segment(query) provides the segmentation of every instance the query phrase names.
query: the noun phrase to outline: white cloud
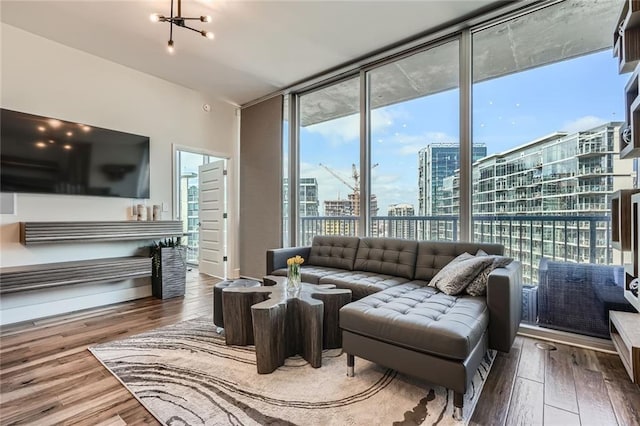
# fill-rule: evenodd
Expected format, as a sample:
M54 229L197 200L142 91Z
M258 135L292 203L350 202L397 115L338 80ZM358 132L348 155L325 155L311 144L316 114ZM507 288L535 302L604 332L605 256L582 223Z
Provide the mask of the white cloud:
M360 117L358 113L351 115L323 122L306 127L307 131L318 134L334 145L336 145L353 142L359 142L360 132ZM372 133L381 131L393 125L395 114L389 111L382 109L372 110L371 124L372 122Z
M416 201L417 203L417 177L412 173L407 176L391 175L372 176L372 192L377 196L379 209L378 216L387 216L389 205L399 203L408 203L414 205L417 211Z
M311 133L315 133L320 135L331 143L336 144L346 143L358 140L360 132L359 129L360 124L359 115L352 115L312 125L305 128Z
M435 143L456 143L458 142L457 138L451 136L443 132L428 132L418 135L399 134L392 137L391 142L399 146L397 154L405 156L410 155L417 155L418 151L430 144Z
M604 124L607 120L596 116L588 115L563 124L561 130L570 133L575 133L581 131L587 130Z

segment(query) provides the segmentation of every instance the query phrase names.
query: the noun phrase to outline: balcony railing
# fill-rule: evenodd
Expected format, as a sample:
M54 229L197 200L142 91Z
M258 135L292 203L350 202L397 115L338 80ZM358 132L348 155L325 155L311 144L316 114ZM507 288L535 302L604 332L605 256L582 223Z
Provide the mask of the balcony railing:
M611 234L611 218L605 215L573 215L569 216L553 215L473 215L473 233L475 242L496 243L505 245L505 255L518 259L523 263L523 274L526 284L536 285L538 278L538 265L542 257L558 261L608 264L612 263ZM457 216L379 216L371 218L370 236L422 240L458 241L459 220ZM300 241L302 245L310 245L314 235L336 235L353 236L366 234L359 231L359 218L351 216L333 217L301 217L300 228ZM567 246L573 246L572 250L568 250Z

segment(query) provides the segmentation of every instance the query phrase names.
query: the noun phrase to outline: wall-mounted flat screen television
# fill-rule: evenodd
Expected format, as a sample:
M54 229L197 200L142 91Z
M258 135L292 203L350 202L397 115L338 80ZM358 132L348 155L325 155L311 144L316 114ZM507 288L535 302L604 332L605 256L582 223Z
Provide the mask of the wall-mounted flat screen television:
M85 195L134 198L149 198L150 177L149 172L149 137L100 128L84 124L1 109L0 115L0 191L5 192Z

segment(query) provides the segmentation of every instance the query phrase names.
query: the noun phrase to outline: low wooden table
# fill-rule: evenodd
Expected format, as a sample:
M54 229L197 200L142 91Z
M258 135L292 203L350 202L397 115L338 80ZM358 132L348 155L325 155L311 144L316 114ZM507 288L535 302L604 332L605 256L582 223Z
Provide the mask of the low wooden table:
M337 289L332 285L316 285L303 283L300 292L295 296L288 295L285 288L286 277L267 276L264 282L270 285L250 288L224 288L222 292L222 301L225 325L226 345L255 345L258 374L269 374L282 365L287 357L299 354L315 368L321 367L323 349L338 348L342 346L342 336L339 326L339 309L351 301L351 290Z

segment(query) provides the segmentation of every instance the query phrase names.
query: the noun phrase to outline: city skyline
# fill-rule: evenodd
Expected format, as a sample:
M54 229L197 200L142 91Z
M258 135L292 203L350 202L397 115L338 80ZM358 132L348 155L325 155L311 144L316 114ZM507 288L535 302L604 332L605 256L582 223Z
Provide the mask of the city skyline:
M559 131L573 132L588 129L607 122L624 120L622 95L626 77L617 75L616 62L612 57L610 49L475 84L473 89L474 143L486 143L488 155L503 152L522 144ZM372 164L380 164L372 172L372 193L377 196L382 215L391 204L408 203L418 206L418 165L417 152L431 143L449 142L457 144L459 139L458 106L458 90L454 89L373 110L371 120ZM352 164L359 165L359 113L349 116L301 128L300 176L318 178L320 203L339 197L346 199L351 189L317 165L326 164L346 179L350 177Z
M508 156L510 152L516 152L525 149L537 149L535 145L546 144L550 140L570 140L578 137L579 132L587 132L597 130L604 126L610 126L615 127L620 125L620 122L608 122L577 132L557 132L553 135L548 135L544 138L538 138L510 148L509 150L501 153L493 154L488 154L484 157L480 157L474 163L474 165L483 163L487 159L494 157L499 157ZM324 200L320 200L317 196L321 191L321 186L318 179L312 176L303 176L299 179L303 182L313 180L316 188L314 192L315 201L322 207L318 212L317 216L345 216L348 214L335 214L331 212L327 213L324 206L328 203L334 204L338 199ZM411 206L418 216L426 214L427 216L438 213L433 212L419 213L419 207L420 201L416 202L402 201L383 206L378 202L378 209L382 212L381 216L386 214L395 207L400 206ZM453 172L447 177L458 178L457 170L451 169ZM446 148L446 144L435 143L436 148ZM427 150L430 146L428 145L415 155L419 157L423 151ZM340 199L346 203L351 198L346 195ZM474 183L476 183L476 177L474 172ZM475 146L476 149L485 147ZM311 216L309 215L301 214L301 216ZM371 195L378 197L375 193ZM301 199L300 202L306 202Z

